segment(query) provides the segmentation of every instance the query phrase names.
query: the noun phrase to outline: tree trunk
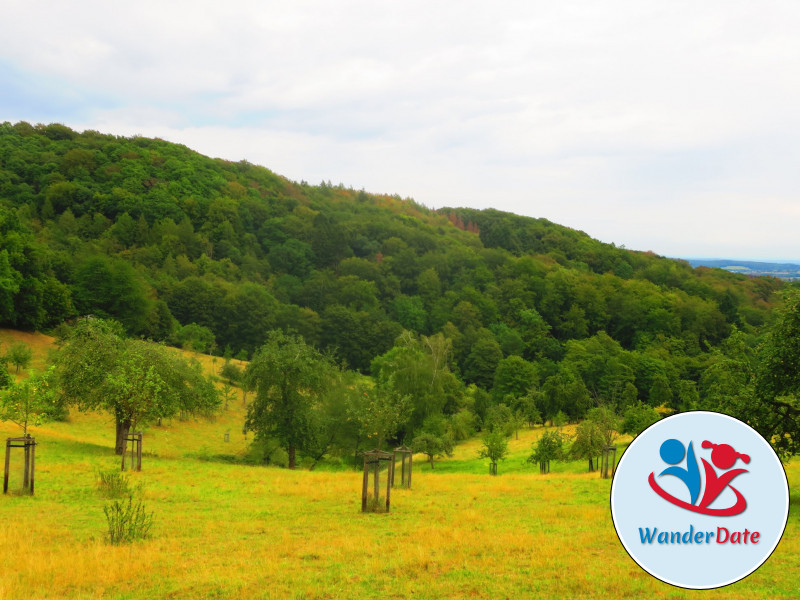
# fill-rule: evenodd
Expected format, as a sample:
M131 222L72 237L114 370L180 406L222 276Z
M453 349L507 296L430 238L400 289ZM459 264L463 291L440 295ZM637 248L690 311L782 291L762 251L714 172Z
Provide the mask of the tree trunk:
M296 463L296 449L292 444L288 449L289 465L289 469L295 469Z
M589 461L589 472L593 472L594 471L593 460L590 456Z
M432 471L434 468L434 459L433 455L429 455L429 460L431 467Z
M115 453L118 455L122 455L125 449L126 443L126 439L130 431L131 425L131 419L122 419L117 415L116 426L116 438Z

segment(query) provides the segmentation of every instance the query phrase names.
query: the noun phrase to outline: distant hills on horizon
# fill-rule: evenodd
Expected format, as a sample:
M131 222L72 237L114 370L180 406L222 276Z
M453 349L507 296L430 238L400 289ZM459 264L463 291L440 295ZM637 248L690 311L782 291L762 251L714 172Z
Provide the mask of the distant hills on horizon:
M713 268L720 268L731 272L755 276L770 276L789 281L800 280L800 264L780 262L768 262L728 259L683 258L694 268L702 266Z

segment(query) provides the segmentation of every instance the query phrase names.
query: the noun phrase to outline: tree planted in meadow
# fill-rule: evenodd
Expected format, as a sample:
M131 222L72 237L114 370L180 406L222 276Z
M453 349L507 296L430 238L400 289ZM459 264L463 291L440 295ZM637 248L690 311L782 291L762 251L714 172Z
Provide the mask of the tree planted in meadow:
M578 424L576 431L576 436L569 452L570 457L577 459L588 459L588 467L590 472L594 471L594 459L600 457L606 445L600 428L597 423L587 419Z
M445 455L452 456L453 446L452 439L446 434L441 437L429 432L424 431L412 440L411 447L413 452L425 454L428 458L431 469L434 469L434 458Z
M176 351L154 343L124 338L118 324L98 319L83 319L76 324L68 338L68 343L59 352L56 362L56 368L65 402L84 410L106 409L114 415L116 426L116 453L122 454L129 431L157 419L169 418L181 412L210 414L219 407L219 396L211 380L204 375L198 361L189 362Z
M449 368L452 352L451 342L441 334L430 336L416 336L406 330L396 341L392 349L372 361L371 370L380 388L394 390L395 396L408 396L411 410L408 426L409 431L417 431L426 419L433 416L441 415L443 411L454 408L458 405L464 392L464 388Z
M483 446L479 452L479 458L488 458L490 461L490 474L497 475L498 462L504 459L508 452L508 439L501 430L495 430L487 433L483 436L482 441Z
M6 354L6 359L16 367L16 373L18 374L21 368L27 368L31 363L33 356L33 351L31 347L23 342L14 342L9 348Z
M528 461L538 463L540 467L540 472L544 474L549 473L550 469L550 461L562 458L563 454L564 435L557 431L552 430L544 433L538 441L533 447L533 453L529 456Z
M18 383L14 383L6 390L0 393L0 421L10 421L19 426L25 436L30 426L36 426L51 419L56 408L54 400L55 394L53 387L52 370L42 375L33 374L28 378Z
M297 450L302 450L314 441L313 420L313 410L331 377L334 367L331 361L314 348L306 344L302 338L273 330L263 346L257 350L246 370L245 377L252 383L257 395L248 408L245 427L255 432L257 437L273 437L279 440L288 455L290 469L295 469Z

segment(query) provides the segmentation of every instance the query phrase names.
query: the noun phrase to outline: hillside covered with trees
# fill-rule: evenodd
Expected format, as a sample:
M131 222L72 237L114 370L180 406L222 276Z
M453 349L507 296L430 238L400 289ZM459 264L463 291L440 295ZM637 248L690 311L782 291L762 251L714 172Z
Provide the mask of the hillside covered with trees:
M396 415L400 436L428 430L481 427L502 405L528 421L551 419L560 412L573 421L582 418L590 408L604 403L622 411L640 403L678 410L701 406L720 384L709 367L724 361L732 332L745 348L754 348L786 284L772 278L751 278L601 243L585 234L544 220L495 211L459 208L430 210L406 198L373 194L324 183L317 186L289 181L263 167L208 158L181 146L156 139L119 137L91 131L78 133L60 124L34 126L24 122L0 124L0 326L47 331L82 314L118 320L129 334L201 351L249 359L279 330L300 337L340 365L372 376L409 401L405 416Z

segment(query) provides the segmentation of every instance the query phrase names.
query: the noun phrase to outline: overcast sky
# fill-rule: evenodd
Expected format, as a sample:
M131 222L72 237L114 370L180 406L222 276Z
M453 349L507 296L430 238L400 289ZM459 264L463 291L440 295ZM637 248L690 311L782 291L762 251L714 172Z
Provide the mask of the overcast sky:
M491 207L542 218L582 230L600 240L670 256L800 260L800 1L605 0L485 2L320 0L204 2L140 0L136 2L3 0L0 46L0 121L58 122L113 134L155 136L184 144L204 154L259 164L297 181L342 183L353 188L411 197L429 207L454 206Z

